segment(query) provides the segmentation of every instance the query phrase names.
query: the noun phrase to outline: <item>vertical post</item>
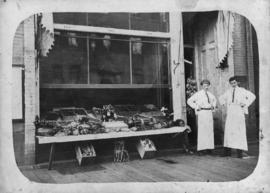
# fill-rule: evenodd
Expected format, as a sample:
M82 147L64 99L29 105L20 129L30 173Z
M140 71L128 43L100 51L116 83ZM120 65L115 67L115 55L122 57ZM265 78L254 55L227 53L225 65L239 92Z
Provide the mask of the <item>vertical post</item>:
M130 84L133 84L133 74L132 65L133 67L132 60L132 42L133 41L129 40L129 50L130 58L129 56L130 60Z
M34 46L35 61L35 97L35 114L39 116L40 116L40 90L39 92L40 84L40 74L39 61L38 54ZM37 19L37 15L35 15L31 17L33 17L34 33L34 37L36 37L36 33L38 33ZM36 40L34 38L34 45Z
M254 68L253 51L252 32L252 27L250 22L246 19L245 18L246 36L246 51L247 71L247 86L250 91L256 94L255 91L255 77ZM253 140L258 138L258 127L256 119L256 102L254 102L249 108L249 115L247 131L248 139L249 137L252 141Z
M36 103L38 106L36 95L36 90L38 85L37 82L38 75L35 74L38 73L38 68L36 71L36 61L35 57L36 57L35 47L34 24L34 15L24 20L24 48L23 55L24 53L25 75L25 85L24 83L25 89L25 153L24 151L25 157L25 164L35 164L35 128L34 124L36 112Z
M171 44L171 73L173 102L174 120L177 119L182 119L186 121L186 109L185 88L185 83L184 62L183 41L182 18L182 14L179 10L179 12L170 12L169 15L170 19L169 20L170 24Z
M91 40L89 39L89 35L87 35L87 38L86 41L87 39L86 43L87 55L87 84L90 84L90 52L89 54L90 50L89 44Z

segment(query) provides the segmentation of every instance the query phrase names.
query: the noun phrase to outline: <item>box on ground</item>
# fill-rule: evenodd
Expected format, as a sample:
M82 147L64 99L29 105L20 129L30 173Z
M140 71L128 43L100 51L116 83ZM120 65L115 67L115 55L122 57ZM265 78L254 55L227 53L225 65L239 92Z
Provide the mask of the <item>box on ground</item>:
M144 139L143 141L141 138L137 144L137 149L139 154L142 159L145 159L154 157L154 156L156 152L157 151L155 146L153 142L149 139Z
M76 156L78 163L80 166L88 163L92 163L95 160L96 154L95 150L92 144L86 145L76 145L75 148Z

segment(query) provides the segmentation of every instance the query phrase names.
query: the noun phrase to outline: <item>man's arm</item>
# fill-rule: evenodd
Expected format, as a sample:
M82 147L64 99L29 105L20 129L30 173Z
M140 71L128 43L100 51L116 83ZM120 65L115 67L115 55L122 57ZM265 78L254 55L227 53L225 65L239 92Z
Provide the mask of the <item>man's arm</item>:
M247 107L251 105L254 101L256 98L256 96L251 92L247 90L245 90L245 93L246 97L245 95L246 102L245 103Z
M196 109L197 107L197 93L196 93L190 97L187 101L187 103L191 108Z

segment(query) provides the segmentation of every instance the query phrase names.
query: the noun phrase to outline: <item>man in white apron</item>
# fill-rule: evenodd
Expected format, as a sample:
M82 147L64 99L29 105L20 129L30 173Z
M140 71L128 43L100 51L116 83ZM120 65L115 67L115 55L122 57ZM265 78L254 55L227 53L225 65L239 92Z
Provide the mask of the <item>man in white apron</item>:
M252 103L256 97L253 93L243 88L238 87L238 83L235 77L230 77L229 81L231 88L226 91L219 99L221 105L227 105L227 116L225 124L224 137L224 156L231 156L231 149L237 149L237 157L242 159L243 155L243 150L246 151L248 150L247 142L246 129L245 118L245 114L248 114L248 108Z
M198 91L187 100L187 104L192 108L194 109L198 119L198 128L197 145L197 149L198 153L205 152L206 149L211 155L213 148L214 150L214 141L213 116L213 112L216 106L216 99L214 95L208 91L208 90L210 86L210 81L208 80L204 80L201 82L202 90Z

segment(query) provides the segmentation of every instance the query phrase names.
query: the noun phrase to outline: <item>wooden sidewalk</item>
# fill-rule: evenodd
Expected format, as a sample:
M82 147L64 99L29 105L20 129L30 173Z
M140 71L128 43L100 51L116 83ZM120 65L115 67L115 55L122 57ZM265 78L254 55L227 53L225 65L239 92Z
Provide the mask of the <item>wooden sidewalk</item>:
M42 165L31 167L20 167L20 169L24 175L32 181L44 183L63 183L86 182L96 182L100 183L111 182L154 182L177 181L213 181L217 182L241 180L251 174L256 166L258 157L258 144L253 144L249 149L250 158L244 159L239 159L235 157L219 157L220 150L216 150L214 155L199 156L195 154L191 155L184 154L180 152L172 153L166 156L158 156L152 159L143 160L139 159L134 159L128 162L121 163L105 162L89 164L81 167L74 161L62 163L56 163L52 170L47 170L47 165Z

